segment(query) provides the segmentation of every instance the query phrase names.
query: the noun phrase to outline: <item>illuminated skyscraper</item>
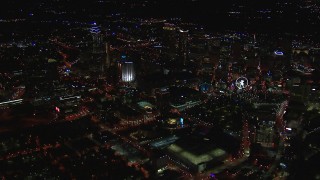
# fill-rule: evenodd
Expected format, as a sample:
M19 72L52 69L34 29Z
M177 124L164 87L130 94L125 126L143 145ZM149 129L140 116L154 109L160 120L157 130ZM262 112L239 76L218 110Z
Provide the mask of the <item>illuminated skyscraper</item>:
M186 64L188 59L189 51L188 45L189 45L188 41L189 33L187 30L183 30L173 24L166 23L164 27L163 28L163 54L166 60L173 61L178 61L179 64Z
M178 50L178 58L184 66L187 62L188 56L189 55L188 42L188 35L189 37L188 31L185 31L180 29L178 33L179 33Z
M177 27L173 24L166 23L164 27L163 28L163 46L167 49L172 51L173 53L176 49L177 47L177 38L176 33Z
M175 25L173 24L166 23L164 27L163 28L163 43L162 41L163 51L162 49L163 56L166 61L173 61L176 59L177 53L178 44L177 40L177 29Z
M125 62L121 64L122 80L124 82L131 82L135 80L135 75L134 66L133 62Z
M100 28L99 27L96 23L93 23L91 29L90 27L90 31L92 36L93 49L93 53L100 53L102 49L100 48L103 47L102 42L103 44L103 39Z

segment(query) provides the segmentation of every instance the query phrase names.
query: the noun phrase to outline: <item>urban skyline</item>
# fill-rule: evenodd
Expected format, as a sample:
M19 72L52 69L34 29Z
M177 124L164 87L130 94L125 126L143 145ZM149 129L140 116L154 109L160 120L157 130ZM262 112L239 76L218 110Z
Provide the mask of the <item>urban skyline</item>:
M292 1L280 0L228 0L217 3L209 0L148 0L144 1L124 0L97 0L82 2L71 0L36 0L30 1L6 0L0 8L0 162L0 178L5 179L182 179L320 179L320 148L319 144L320 110L320 3L315 0Z

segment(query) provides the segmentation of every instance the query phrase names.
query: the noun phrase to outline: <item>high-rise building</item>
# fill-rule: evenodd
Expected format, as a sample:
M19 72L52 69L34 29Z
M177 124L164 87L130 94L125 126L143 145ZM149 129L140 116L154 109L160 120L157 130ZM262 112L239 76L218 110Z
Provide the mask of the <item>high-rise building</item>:
M176 33L177 27L173 24L166 23L163 28L163 44L164 48L169 49L167 50L175 51L177 47L177 38Z
M168 61L178 61L179 64L183 64L185 65L189 56L189 42L188 44L189 31L185 30L183 30L173 24L166 23L163 28L163 50L162 52L164 56L164 59Z
M262 145L260 146L267 147L273 147L274 140L275 136L275 131L274 126L275 122L271 121L267 122L264 121L260 123L259 126L258 130L256 130L256 136L255 140L257 144L258 143Z
M93 53L101 53L102 48L100 47L103 47L103 38L99 25L98 27L96 23L93 23L90 29L90 32L92 36L92 39Z
M178 33L179 33L178 50L178 57L180 61L181 59L182 64L184 64L184 66L187 62L188 57L189 53L188 44L188 38L189 34L188 31L185 31L180 29Z
M174 61L176 58L178 45L177 40L177 31L176 33L177 27L173 24L166 23L164 27L163 28L163 39L162 43L163 51L162 49L163 56L165 61Z
M106 52L105 66L107 68L109 68L111 63L111 54L110 47L110 43L107 42L106 45L105 54Z
M135 80L135 75L134 66L133 62L126 61L126 62L121 63L121 69L122 81L125 82L131 82Z

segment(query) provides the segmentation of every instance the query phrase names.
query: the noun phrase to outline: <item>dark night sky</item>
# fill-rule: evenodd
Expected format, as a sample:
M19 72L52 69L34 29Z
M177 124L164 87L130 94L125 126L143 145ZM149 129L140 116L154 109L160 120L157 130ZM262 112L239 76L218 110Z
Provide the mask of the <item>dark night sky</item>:
M319 21L318 15L319 11L312 14L310 9L304 9L298 8L305 4L305 1L297 0L224 0L220 1L208 0L150 0L146 3L140 3L146 1L130 0L90 0L85 1L69 0L33 0L29 1L13 0L4 0L0 8L0 17L10 16L15 17L25 16L31 11L36 14L40 11L50 8L60 10L64 10L68 12L77 12L76 18L85 19L92 13L102 17L107 14L118 13L118 12L125 13L131 17L158 17L162 18L179 17L201 24L212 30L219 30L229 28L236 30L261 31L318 31ZM232 11L241 12L237 17L227 14ZM271 10L270 14L257 13L257 11L264 11ZM44 15L40 17L46 18ZM145 4L145 7L140 5Z

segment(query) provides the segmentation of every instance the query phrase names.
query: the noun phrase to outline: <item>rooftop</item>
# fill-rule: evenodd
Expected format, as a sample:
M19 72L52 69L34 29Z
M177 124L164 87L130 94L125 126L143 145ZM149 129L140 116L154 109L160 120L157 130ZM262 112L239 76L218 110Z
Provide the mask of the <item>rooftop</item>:
M208 162L215 159L220 157L226 154L227 153L223 150L219 148L214 148L203 154L196 154L181 147L176 144L173 144L168 147L169 152L170 151L173 152L178 156L189 161L190 162L195 165L198 165L202 163Z

